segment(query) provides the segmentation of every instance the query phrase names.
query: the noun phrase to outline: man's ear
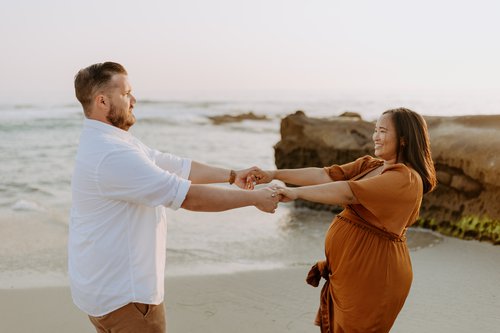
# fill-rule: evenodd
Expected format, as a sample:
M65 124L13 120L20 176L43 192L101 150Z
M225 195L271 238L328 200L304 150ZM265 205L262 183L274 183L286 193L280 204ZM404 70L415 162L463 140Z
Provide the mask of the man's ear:
M110 109L110 101L108 97L106 95L102 94L97 94L93 97L92 101L92 105L89 112L88 113L88 118L98 120L105 122Z
M97 109L103 111L107 112L109 109L110 103L109 99L106 95L102 94L97 94L94 98L94 104Z

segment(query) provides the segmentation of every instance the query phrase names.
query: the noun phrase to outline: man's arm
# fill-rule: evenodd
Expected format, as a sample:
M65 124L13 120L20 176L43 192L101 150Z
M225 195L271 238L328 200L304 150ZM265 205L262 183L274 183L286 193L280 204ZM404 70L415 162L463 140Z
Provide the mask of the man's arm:
M247 181L246 177L250 172L254 170L258 170L258 168L254 167L247 169L242 170L234 171L234 179L232 179L231 174L232 170L208 165L198 162L192 161L191 165L191 169L189 179L193 184L204 184L234 182L234 184L241 188L245 188Z
M194 211L215 212L248 206L254 206L263 211L273 213L278 206L279 197L275 191L270 188L266 188L253 191L245 191L237 189L230 189L206 185L191 185L181 207L185 209Z

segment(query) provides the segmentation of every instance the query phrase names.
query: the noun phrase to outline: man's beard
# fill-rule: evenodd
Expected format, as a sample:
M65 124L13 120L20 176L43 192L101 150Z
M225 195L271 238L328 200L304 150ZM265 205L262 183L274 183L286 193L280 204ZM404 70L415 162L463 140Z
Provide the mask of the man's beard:
M126 131L135 123L135 117L131 112L127 111L118 111L118 110L115 105L111 104L109 112L107 116L106 117L109 122L114 126Z

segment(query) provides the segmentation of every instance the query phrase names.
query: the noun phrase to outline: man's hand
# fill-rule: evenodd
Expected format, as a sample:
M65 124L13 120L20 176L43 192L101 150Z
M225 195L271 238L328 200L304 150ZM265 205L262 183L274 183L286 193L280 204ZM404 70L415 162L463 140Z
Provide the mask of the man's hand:
M274 213L277 207L280 200L280 197L275 189L268 187L255 191L255 193L257 200L255 204L255 207L262 211L270 213Z

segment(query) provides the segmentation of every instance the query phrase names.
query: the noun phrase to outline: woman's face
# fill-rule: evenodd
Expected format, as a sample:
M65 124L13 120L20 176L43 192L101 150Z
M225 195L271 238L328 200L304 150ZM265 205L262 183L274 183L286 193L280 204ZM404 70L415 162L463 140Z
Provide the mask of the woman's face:
M382 114L379 118L376 124L375 129L373 136L374 145L375 151L375 156L384 160L391 163L396 163L397 155L398 143L396 129L392 120L392 114Z

